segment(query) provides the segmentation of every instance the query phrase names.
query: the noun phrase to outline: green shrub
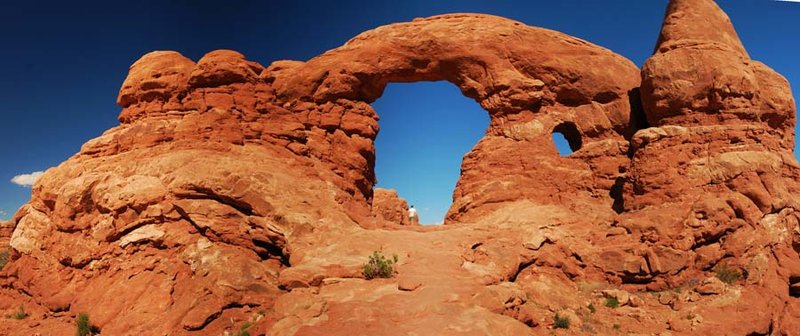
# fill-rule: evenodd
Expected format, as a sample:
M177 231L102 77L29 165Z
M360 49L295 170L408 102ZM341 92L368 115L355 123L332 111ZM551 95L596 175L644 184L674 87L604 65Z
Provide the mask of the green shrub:
M0 251L0 270L2 270L9 260L9 256L10 254L9 250L4 250Z
M249 332L249 328L252 327L252 323L250 322L245 322L240 328L240 330L236 333L232 335L235 336L251 336Z
M12 315L11 314L11 318L18 320L26 319L24 318L28 317L28 315L25 311L23 306L21 305L17 311Z
M84 313L80 313L76 321L76 336L88 336L92 335L95 329L90 323L88 314Z
M374 251L372 255L369 257L369 261L363 265L362 270L363 274L366 279L383 278L390 278L394 273L394 265L398 260L397 255L394 255L392 259L385 258L379 251Z
M596 312L596 309L592 303L591 302L588 306L589 311L593 314Z
M718 279L727 284L731 285L737 282L741 276L741 274L738 270L731 268L724 264L718 266L715 272Z
M605 306L612 308L612 309L615 308L619 307L619 302L617 298L615 297L608 297L605 302Z
M558 329L569 329L570 325L570 320L565 316L560 316L557 312L554 316L554 321L553 328Z

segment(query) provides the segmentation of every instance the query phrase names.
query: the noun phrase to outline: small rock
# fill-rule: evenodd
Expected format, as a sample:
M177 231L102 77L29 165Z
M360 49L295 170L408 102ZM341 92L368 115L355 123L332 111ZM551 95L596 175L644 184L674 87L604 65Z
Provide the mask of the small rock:
M539 250L543 244L549 240L545 235L539 232L537 232L530 236L527 241L524 242L523 245L526 248L532 250Z
M614 298L618 301L620 306L628 305L631 299L632 295L626 291L620 290L603 290L602 293L604 297L609 298Z
M659 303L663 305L671 305L677 299L677 295L675 293L669 292L661 292L663 293L659 294L658 299Z
M718 279L714 277L709 277L702 282L699 286L695 288L696 292L703 295L716 295L720 294L724 292L726 288L726 286L723 282Z
M628 233L626 229L623 227L611 227L606 234L607 237L622 235L624 235Z
M641 307L644 305L644 301L639 297L635 295L631 295L629 301L629 305L632 307Z
M160 241L164 237L165 233L164 231L152 225L142 227L138 228L129 233L120 239L119 245L124 248L126 246L130 244L146 240L156 242Z
M419 280L407 277L402 277L398 279L398 289L400 290L407 291L411 291L415 290L421 286L422 286L422 284Z
M687 319L676 317L668 322L669 328L670 330L681 333L684 332L688 331L691 326L691 321Z

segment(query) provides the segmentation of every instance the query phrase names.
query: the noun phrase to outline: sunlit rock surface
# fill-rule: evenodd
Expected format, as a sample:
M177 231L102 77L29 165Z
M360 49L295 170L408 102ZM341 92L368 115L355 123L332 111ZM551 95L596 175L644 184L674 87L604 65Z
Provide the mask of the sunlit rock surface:
M633 63L608 50L564 34L489 15L449 14L379 27L307 62L280 61L264 67L231 50L214 51L195 62L173 51L151 52L132 65L118 96L120 125L89 141L72 158L50 170L34 185L32 197L0 231L0 251L10 247L10 260L0 273L0 312L9 316L23 307L28 318L2 320L0 334L73 335L76 315L86 312L103 335L221 335L247 328L252 335L550 335L556 314L571 321L566 333L692 335L796 335L800 327L800 228L798 224L798 165L793 154L795 107L787 81L766 66L750 59L725 14L710 0L672 0L654 53L640 72ZM447 80L481 105L491 117L486 134L466 156L444 227L407 226L406 204L397 194L374 188L375 138L379 130L378 116L369 104L380 97L387 83ZM361 268L373 250L399 258L392 278L365 280ZM560 157L550 138L554 131L564 134L575 153ZM620 307L606 307L612 298Z

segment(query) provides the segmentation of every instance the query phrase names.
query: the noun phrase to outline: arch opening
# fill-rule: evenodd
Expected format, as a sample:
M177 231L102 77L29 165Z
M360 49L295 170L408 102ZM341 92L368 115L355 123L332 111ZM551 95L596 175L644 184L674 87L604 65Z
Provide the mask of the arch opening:
M552 136L555 146L561 156L569 156L574 152L580 150L582 146L582 138L575 124L571 122L562 122L553 129Z
M457 86L445 81L430 82L389 83L382 94L372 105L379 117L380 130L375 141L375 174L377 181L375 188L393 189L418 211L420 224L441 224L453 202L453 193L457 182L461 175L463 156L469 152L485 134L489 124L489 113L473 100L464 96Z

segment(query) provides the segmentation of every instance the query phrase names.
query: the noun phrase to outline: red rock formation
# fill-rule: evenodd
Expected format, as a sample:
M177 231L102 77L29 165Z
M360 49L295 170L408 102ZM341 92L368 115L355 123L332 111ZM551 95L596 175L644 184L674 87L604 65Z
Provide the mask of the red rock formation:
M12 252L9 245L10 238L14 230L13 223L11 222L0 221L0 269L2 269L9 259L13 257L10 252Z
M794 101L787 81L762 63L751 60L741 43L729 19L713 1L671 1L665 21L660 34L655 53L645 64L642 71L642 100L649 122L652 126L743 125L763 126L771 132L769 140L787 150L793 149Z
M734 335L761 334L793 335L800 327L800 219L796 212L798 165L792 154L795 108L786 80L762 64L750 60L725 14L710 0L672 0L656 51L641 71L621 56L573 37L490 15L452 14L390 25L363 33L342 46L305 62L279 61L265 68L232 51L213 51L195 63L175 52L152 52L133 64L118 97L121 124L85 144L79 153L47 173L34 186L32 199L13 217L12 259L0 274L0 313L10 314L22 305L31 317L0 324L0 334L70 334L77 314L86 311L103 334L223 334L252 322L251 335L343 335L433 333L440 335L535 335L552 333L555 313L572 321L570 331L643 334ZM403 202L388 192L374 189L374 144L379 120L371 105L388 83L446 79L487 110L491 121L485 137L466 155L446 227L393 226ZM398 259L392 278L365 280L361 268L374 250ZM576 151L567 157L559 156L549 137L555 131L564 133ZM615 310L603 304L613 298L621 306Z
M726 269L743 274L737 286L725 286L725 294L714 300L715 304L673 309L680 312L691 310L708 321L690 328L696 334L719 334L721 329L731 335L784 333L797 329L798 316L785 311L795 311L798 299L790 296L790 286L800 278L800 261L791 241L799 239L797 204L799 166L792 152L794 145L795 106L788 82L768 67L749 58L726 15L710 0L675 0L670 3L655 53L646 63L642 71L642 100L647 120L653 127L637 132L631 141L633 156L624 196L626 213L619 217L616 225L624 228L637 244L622 244L614 249L631 260L639 259L639 270L618 265L616 271L631 282L648 282L651 289L675 287ZM738 323L725 323L730 318Z
M0 239L9 239L14 229L14 223L10 221L0 221Z
M401 198L394 189L389 189L375 188L374 190L372 202L372 214L379 219L385 220L389 223L403 226L413 224L409 222L408 211L408 204L405 199ZM420 223L414 223L415 225Z
M446 80L458 86L466 96L476 100L490 115L490 125L485 136L465 158L448 221L469 221L496 210L504 203L527 199L548 204L579 203L603 198L610 204L609 191L619 174L620 166L625 164L630 110L628 91L638 86L638 71L632 63L620 56L581 40L548 30L526 26L518 22L486 16L454 14L382 27L359 35L343 46L277 75L274 85L279 98L327 104L344 99L369 103L380 97L387 82L402 82ZM559 125L576 130L570 136L583 145L580 152L570 158L557 158L550 133ZM340 125L346 133L378 128L372 120L342 117ZM374 179L371 168L357 172L363 183L362 192L368 194ZM360 135L370 139L375 136L371 132ZM366 109L370 116L374 116L372 109ZM487 176L494 177L487 184Z

